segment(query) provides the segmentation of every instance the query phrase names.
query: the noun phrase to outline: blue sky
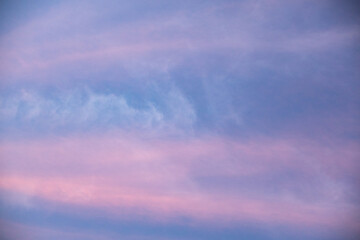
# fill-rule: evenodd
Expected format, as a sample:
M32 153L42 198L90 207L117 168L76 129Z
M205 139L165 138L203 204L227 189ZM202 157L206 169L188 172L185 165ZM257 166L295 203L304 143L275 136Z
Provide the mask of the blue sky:
M359 56L360 18L356 1L311 0L229 1L3 1L0 8L0 128L0 215L1 233L4 239L204 239L354 239L359 233L359 125L360 113Z

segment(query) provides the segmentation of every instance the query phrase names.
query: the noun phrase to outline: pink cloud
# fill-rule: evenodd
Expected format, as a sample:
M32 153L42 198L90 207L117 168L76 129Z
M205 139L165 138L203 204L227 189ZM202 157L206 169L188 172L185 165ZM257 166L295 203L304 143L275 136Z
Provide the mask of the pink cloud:
M331 199L321 199L316 202L303 201L291 195L281 194L272 197L262 193L260 188L256 195L251 195L203 189L193 177L211 175L240 177L245 176L260 179L272 172L281 170L302 172L315 171L329 182L334 182L343 175L354 174L358 152L353 146L331 146L335 148L298 141L261 139L246 141L238 141L224 138L206 137L183 140L158 140L135 137L137 135L119 133L104 135L2 142L0 146L2 168L0 186L3 189L22 193L30 197L39 197L52 201L105 209L113 215L119 209L128 209L163 220L181 215L189 216L200 221L213 221L220 218L226 221L237 221L246 220L267 222L271 221L296 224L315 224L335 226L351 220L350 212L354 207L345 202L335 202ZM334 176L328 172L328 163L334 164Z
M72 231L62 231L53 229L48 227L46 228L44 227L34 226L30 224L23 224L11 221L0 219L0 236L6 239L15 239L28 240L51 239L57 238L68 239L83 239L85 238L91 240L107 240L111 239L94 233L89 234L87 233L80 233Z
M51 201L96 208L105 209L106 212L117 215L124 211L120 209L127 209L141 215L150 216L160 221L175 217L179 214L183 216L185 215L197 220L208 222L213 222L217 219L221 219L225 222L242 221L240 220L253 221L287 223L304 225L313 224L325 226L330 225L335 226L340 223L347 220L347 214L318 205L309 205L288 201L281 199L276 201L263 199L253 199L245 197L223 196L214 196L200 193L173 194L169 193L159 194L155 194L148 192L144 189L139 190L129 189L119 186L94 183L92 178L73 179L25 177L2 177L0 186L3 189L15 191L31 196L40 197Z
M240 50L244 54L260 51L271 51L297 53L320 51L352 44L358 39L359 35L356 27L343 30L334 29L289 37L287 32L281 32L263 39L265 30L261 23L274 7L273 3L260 6L251 2L245 2L240 4L224 4L206 9L198 10L196 15L202 16L200 22L195 21L194 17L183 11L157 17L151 20L136 21L116 24L113 28L105 30L101 28L95 30L84 27L93 22L101 22L101 16L98 12L98 6L86 5L86 12L80 14L73 5L61 5L45 14L14 30L8 34L0 38L2 57L0 61L1 73L5 76L25 76L29 74L36 76L70 68L75 64L82 68L89 70L89 66L94 66L98 69L103 68L115 63L127 67L132 60L139 66L144 62L154 61L159 54L163 60L155 68L161 71L183 58L188 53L226 49ZM243 13L233 17L231 21L225 17L219 17L217 12L226 11L233 8L238 9ZM248 23L251 19L256 19L260 25L254 26ZM238 31L224 31L224 26ZM284 2L274 1L281 6ZM173 52L177 53L175 57Z

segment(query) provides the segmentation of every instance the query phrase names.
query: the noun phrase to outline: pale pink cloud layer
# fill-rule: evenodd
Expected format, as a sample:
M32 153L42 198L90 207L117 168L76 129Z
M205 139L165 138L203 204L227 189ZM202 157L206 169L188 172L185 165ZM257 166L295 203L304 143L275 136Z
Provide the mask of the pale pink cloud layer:
M135 135L118 133L102 135L2 142L0 147L1 155L1 189L22 193L29 197L40 197L51 201L104 209L111 214L119 214L125 209L136 212L161 221L178 216L188 216L199 221L212 222L219 218L226 222L246 220L252 221L339 226L347 222L350 226L357 223L351 223L351 212L357 207L347 202L338 180L348 176L356 176L358 150L353 145L339 146L315 145L304 140L276 140L258 139L246 141L213 137L204 137L182 140L158 140L135 137ZM290 192L285 194L281 192L274 196L265 193L253 186L255 194L250 195L232 191L224 192L204 188L196 182L197 177L211 176L244 177L260 179L274 172L280 172L284 170L306 175L315 171L318 176L325 179L329 193L316 201L301 200ZM307 181L305 177L299 181Z
M110 240L111 238L103 236L99 234L78 233L71 231L57 230L49 228L30 225L23 224L7 220L0 219L0 235L5 236L11 239L31 240L48 239L52 239L59 238L71 240L79 239L100 240ZM129 237L125 239L130 239Z
M264 27L265 17L271 13L276 5L270 4L257 5L251 2L233 4L222 4L218 6L199 10L194 15L180 11L173 14L162 15L155 18L123 23L118 23L111 28L101 29L88 29L83 26L102 21L102 15L98 13L98 6L90 4L86 5L86 11L80 11L73 5L63 4L45 14L34 19L28 23L13 30L0 38L0 49L3 55L0 59L0 74L7 77L23 77L30 74L36 77L30 81L44 79L39 77L55 72L62 72L77 63L87 70L91 67L101 69L117 64L129 69L132 61L140 69L143 62L152 61L152 67L160 71L164 71L179 61L183 61L188 54L226 50L237 51L246 56L251 53L274 51L301 55L305 53L338 47L351 45L360 38L356 27L350 27L343 29L334 28L327 30L320 30L304 34L290 35L284 32L269 33ZM237 7L241 13L230 19L219 16L221 12ZM224 27L238 29L234 32L224 30ZM249 24L249 20L257 20L257 25ZM284 4L284 1L275 1L279 3ZM213 28L202 28L207 25ZM56 79L46 79L52 82Z

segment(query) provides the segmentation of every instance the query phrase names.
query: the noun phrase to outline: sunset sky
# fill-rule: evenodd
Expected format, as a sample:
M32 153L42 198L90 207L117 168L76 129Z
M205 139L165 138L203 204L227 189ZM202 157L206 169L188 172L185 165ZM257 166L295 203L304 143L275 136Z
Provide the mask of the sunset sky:
M187 0L69 1L46 0L38 1L6 0L0 2L0 239L7 240L281 240L356 240L360 233L360 6L357 1L323 0Z

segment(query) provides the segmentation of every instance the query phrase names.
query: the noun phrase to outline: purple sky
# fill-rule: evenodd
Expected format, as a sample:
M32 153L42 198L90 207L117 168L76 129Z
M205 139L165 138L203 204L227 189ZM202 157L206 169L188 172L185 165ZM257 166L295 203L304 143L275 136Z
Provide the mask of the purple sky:
M270 239L351 240L360 235L360 55L360 5L355 1L317 0L171 1L166 0L98 1L5 1L0 4L0 238L6 240L186 240L266 240Z

